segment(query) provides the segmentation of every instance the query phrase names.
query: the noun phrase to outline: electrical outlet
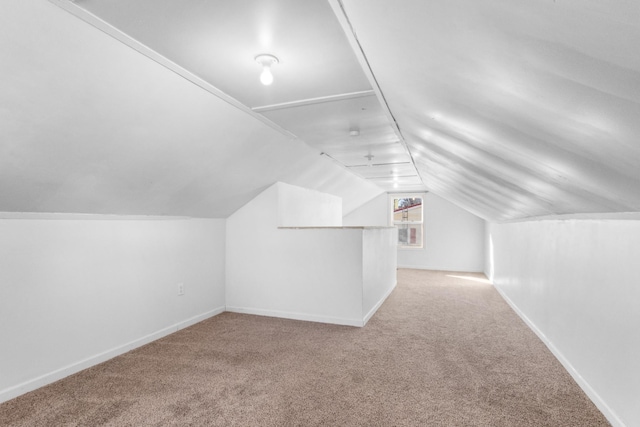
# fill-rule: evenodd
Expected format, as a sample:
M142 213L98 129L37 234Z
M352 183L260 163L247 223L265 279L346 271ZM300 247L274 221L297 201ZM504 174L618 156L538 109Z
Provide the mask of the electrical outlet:
M178 286L178 296L180 296L184 295L184 285L183 283L179 283Z

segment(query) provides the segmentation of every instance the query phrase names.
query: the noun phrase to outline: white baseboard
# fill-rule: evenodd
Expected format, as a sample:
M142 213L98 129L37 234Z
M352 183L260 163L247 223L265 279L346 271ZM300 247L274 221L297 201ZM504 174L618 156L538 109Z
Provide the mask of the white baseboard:
M52 383L73 374L101 363L139 347L206 319L212 317L225 311L225 307L221 307L190 318L135 340L58 369L54 371L40 376L0 391L0 403L4 402L36 389Z
M177 331L193 325L209 318L215 316L224 312L226 307L222 306L212 310L211 310L202 314L194 316L190 318L180 322L175 325Z
M367 323L385 301L395 288L397 284L397 282L394 283L394 284L385 294L374 306L365 316L363 320L363 326L367 324Z
M514 311L540 339L560 362L580 387L607 419L614 427L626 427L622 421L583 377L579 373L570 362L537 327L515 304L499 287L494 285L494 287Z
M360 327L364 326L364 322L362 320L341 318L303 313L290 312L253 308L241 307L227 306L226 311L230 312L255 315L290 319L334 324Z
M419 270L438 271L458 272L469 273L483 273L483 269L481 268L477 270L461 269L454 269L438 267L430 267L410 265L397 265L397 269L415 269Z

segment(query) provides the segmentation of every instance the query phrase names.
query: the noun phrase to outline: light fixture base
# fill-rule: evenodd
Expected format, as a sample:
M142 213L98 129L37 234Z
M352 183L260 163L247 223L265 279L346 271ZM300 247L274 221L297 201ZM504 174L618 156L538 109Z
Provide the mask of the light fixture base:
M279 59L273 55L269 54L260 54L254 57L256 62L264 67L265 66L269 67L270 66L279 63Z

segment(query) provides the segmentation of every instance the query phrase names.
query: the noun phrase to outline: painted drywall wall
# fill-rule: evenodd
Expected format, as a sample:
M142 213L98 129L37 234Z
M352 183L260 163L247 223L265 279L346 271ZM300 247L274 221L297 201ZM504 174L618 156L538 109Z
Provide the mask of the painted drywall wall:
M269 291L260 303L269 310L274 310L279 316L357 326L362 326L362 291L362 229L320 228L322 229L279 229L274 243L278 246L274 253L277 258L270 268L275 270L261 277L261 288Z
M356 209L347 214L343 218L343 225L348 226L388 226L390 218L389 205L389 198L388 193L382 193Z
M484 270L484 237L485 221L432 193L425 193L424 198L424 247L420 249L398 249L397 261L398 267L405 268L475 272L480 272ZM389 195L385 194L377 197L344 217L343 221L344 225L388 225L390 220L390 206Z
M342 226L342 200L340 197L310 189L300 187L283 183L278 183L278 226L287 227L322 226Z
M4 401L119 354L224 310L224 279L225 219L171 219L139 220L83 216L65 215L65 219L38 219L39 215L32 215L30 219L0 219L0 401ZM184 283L185 295L178 296L178 283Z
M397 282L396 272L397 268L397 228L364 228L362 243L363 249L363 258L362 262L363 274L363 290L362 307L365 323L370 319L394 288Z
M226 304L229 311L349 324L361 320L361 288L352 284L362 282L361 261L362 257L361 230L348 230L346 234L340 229L278 229L281 216L279 209L281 196L287 201L283 206L293 205L295 196L303 194L304 203L313 204L313 193L304 193L304 189L277 182L233 214L227 219L226 264ZM285 223L309 225L310 221L315 219L322 223L331 222L336 213L319 210L327 215L323 218L319 218L306 209L288 211L283 217ZM320 197L317 203L322 204L324 198ZM294 218L292 213L297 213L300 217Z
M342 228L335 224L336 214L341 215L340 204L328 203L334 210L326 209L326 197L282 183L277 182L227 219L226 262L226 286L227 310L231 311L359 326L364 325L363 300L363 236L367 230L363 228ZM315 221L330 228L278 228L283 213L279 212L279 206L294 206L302 203L308 205L303 209L287 209L285 223L313 226ZM371 295L376 295L376 285L372 284ZM386 232L392 234L394 230L386 227ZM319 208L317 212L313 212L313 205ZM395 278L388 286L395 285ZM385 259L384 265L391 263ZM395 264L392 269L395 274Z
M489 224L487 232L489 250L486 273L493 281L496 287L547 344L614 426L640 426L640 290L640 220L582 219L556 219L502 224Z

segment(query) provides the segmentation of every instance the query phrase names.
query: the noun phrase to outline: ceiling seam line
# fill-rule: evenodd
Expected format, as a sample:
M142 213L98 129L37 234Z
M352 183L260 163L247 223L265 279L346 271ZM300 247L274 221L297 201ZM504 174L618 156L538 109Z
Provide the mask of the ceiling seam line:
M357 47L362 60L365 63L366 67L365 73L369 75L372 80L372 85L379 96L379 100L386 111L392 123L392 126L397 133L399 140L405 148L420 180L426 189L427 187L419 171L412 154L396 120L380 87L364 51L351 22L348 16L342 0L334 0L339 7L345 22L349 26L350 33L353 38L353 42Z
M410 162L391 162L389 163L372 163L371 167L372 166L384 166L399 165L403 165L410 164ZM350 168L357 167L367 167L370 165L366 164L362 164L358 165L347 165L346 167Z
M375 96L375 92L372 90L365 90L367 91L362 91L319 97L305 99L280 103L256 107L253 107L252 110L257 113L281 109L293 108L301 106L312 105L321 103L337 101L371 96Z

